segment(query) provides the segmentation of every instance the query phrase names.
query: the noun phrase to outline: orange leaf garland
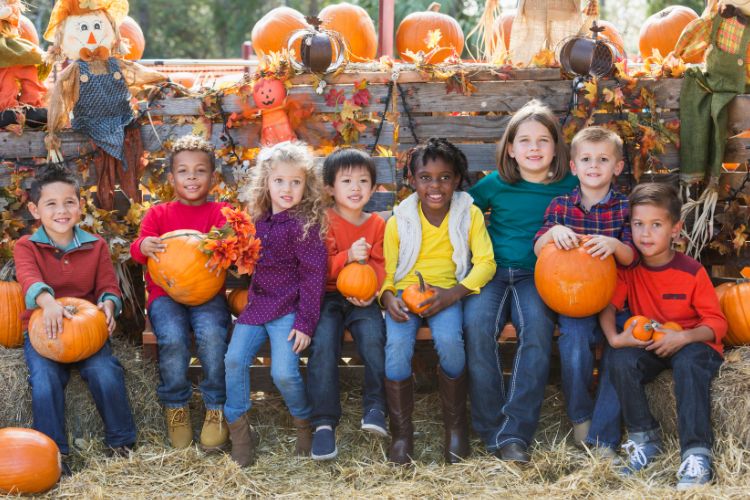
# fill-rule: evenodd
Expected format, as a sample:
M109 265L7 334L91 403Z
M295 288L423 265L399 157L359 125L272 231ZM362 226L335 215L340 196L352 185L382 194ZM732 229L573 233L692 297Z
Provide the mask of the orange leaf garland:
M256 263L260 256L261 244L260 240L255 237L256 229L249 215L240 209L232 207L224 207L221 211L227 221L221 229L213 228L207 235L202 244L202 251L210 256L207 266L225 270L233 265L237 267L237 275L252 274Z

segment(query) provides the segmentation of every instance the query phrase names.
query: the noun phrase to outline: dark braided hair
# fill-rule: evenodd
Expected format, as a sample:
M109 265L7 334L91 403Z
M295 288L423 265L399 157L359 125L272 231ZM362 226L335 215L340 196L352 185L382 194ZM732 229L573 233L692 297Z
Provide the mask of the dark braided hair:
M39 171L33 180L29 189L29 200L35 204L38 204L41 197L42 188L47 185L57 182L61 182L71 185L74 189L76 196L80 198L80 185L76 176L62 165L54 164L50 164Z
M424 166L429 161L440 159L452 167L454 172L460 178L457 190L462 190L466 188L469 180L468 165L467 159L463 152L451 142L446 139L433 137L427 140L426 144L421 144L413 148L407 153L404 176L408 176L414 177L418 166Z

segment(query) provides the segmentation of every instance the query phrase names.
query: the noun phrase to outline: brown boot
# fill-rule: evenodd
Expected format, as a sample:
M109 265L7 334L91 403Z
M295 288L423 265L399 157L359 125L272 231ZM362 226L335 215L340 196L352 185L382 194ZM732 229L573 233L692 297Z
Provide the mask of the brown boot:
M293 422L296 429L297 438L296 441L295 454L298 456L309 456L311 452L312 442L312 429L310 421L306 419L300 419L293 416Z
M457 463L469 456L470 451L466 413L467 385L467 376L465 371L455 379L450 378L439 368L439 390L441 399L444 428L444 455L446 462L450 464Z
M229 437L229 433L226 421L222 410L218 409L212 410L207 408L200 438L200 444L204 451L218 451L224 449L228 443Z
M189 447L193 439L193 432L190 419L190 411L188 405L180 408L166 408L165 413L168 435L170 443L173 448L181 449Z
M251 465L255 462L256 456L256 450L259 443L259 436L250 423L249 413L244 413L238 420L233 423L228 423L229 432L232 445L231 454L232 459L242 467L246 467Z
M398 382L386 379L385 386L391 434L392 439L388 455L388 461L401 465L406 465L411 463L413 452L413 437L414 431L412 421L412 416L414 404L413 387L413 380L410 376L406 380Z

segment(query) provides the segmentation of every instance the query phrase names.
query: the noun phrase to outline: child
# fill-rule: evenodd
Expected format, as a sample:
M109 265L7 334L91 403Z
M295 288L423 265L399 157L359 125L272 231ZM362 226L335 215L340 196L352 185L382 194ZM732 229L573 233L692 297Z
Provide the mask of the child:
M189 348L191 329L195 336L198 354L204 374L200 388L206 411L199 444L207 451L222 449L228 443L228 431L222 409L226 398L224 364L224 358L227 348L227 334L230 319L224 289L206 303L196 306L187 306L176 302L145 273L148 298L147 311L158 343L160 384L156 392L165 408L168 435L172 448L187 448L193 439L188 403L192 395L192 385L187 376L191 356ZM159 236L174 230L187 229L208 232L213 226L222 227L226 221L220 210L228 203L207 201L215 170L214 147L201 137L187 135L176 140L167 159L168 179L174 190L175 200L149 208L141 224L140 235L130 246L132 259L144 265L149 257L157 260L166 247Z
M30 188L28 210L42 225L33 235L21 237L13 248L17 277L24 291L26 309L22 315L24 331L34 308L42 308L45 327L49 338L67 334L62 331L63 317L72 317L54 298L59 297L75 297L96 303L105 315L110 336L115 329L115 318L121 310L122 301L107 244L102 238L83 231L78 225L81 213L78 181L64 169L52 167L36 177ZM25 335L24 350L32 393L33 428L53 438L64 457L70 452L64 425L65 388L70 376L70 368L76 367L89 388L105 426L105 440L111 454L127 457L136 440L136 430L126 391L123 369L113 354L108 341L94 356L73 364L62 364L40 356ZM64 473L70 474L68 466L63 462Z
M600 314L601 325L609 343L613 348L610 367L612 380L620 401L629 439L623 447L628 453L628 465L622 473L629 474L647 467L661 450L659 424L650 413L644 387L664 369L672 368L677 402L678 426L682 462L677 473L677 489L682 490L710 482L712 478L712 452L713 440L710 392L711 382L723 360L722 340L728 327L707 272L697 261L672 249L672 242L680 233L682 226L680 219L681 203L674 189L667 184L649 183L636 186L630 196L633 241L640 254L640 261L633 267L619 271L617 288L611 304ZM667 334L660 340L644 342L632 337L633 324L620 334L615 327L615 310L622 308L626 300L633 314L645 316L660 323L672 321L683 327L682 331L664 330Z
M541 300L533 282L536 257L533 251L533 238L543 223L545 209L553 198L571 191L577 183L576 178L568 173L568 155L556 118L549 109L538 101L531 101L515 113L497 147L497 171L483 178L469 190L480 210L490 211L489 232L493 245L498 271L480 294L467 298L464 307L464 332L466 336L473 426L489 450L501 459L523 462L529 462L528 447L536 430L548 375L553 333L556 316ZM506 393L496 338L509 317L517 330L518 342L509 388Z
M478 292L491 278L495 271L491 242L487 233L483 215L466 192L456 191L467 178L467 162L463 153L446 139L430 139L425 145L417 146L412 152L407 162L409 183L416 191L397 206L387 223L384 244L386 275L380 299L386 311L385 383L392 439L388 460L400 464L408 464L413 454L413 427L412 423L413 397L412 359L417 331L424 317L427 321L438 353L440 367L438 376L444 424L444 456L447 463L455 463L469 456L469 447L466 414L467 379L465 372L466 361L462 331L462 298L468 294ZM428 307L418 316L408 310L401 294L407 287L418 283L417 271L421 273L434 295L420 304Z
M262 150L253 171L249 191L249 212L256 226L256 235L261 241L262 248L249 289L247 305L238 318L225 360L227 395L225 411L229 425L233 459L242 466L250 465L254 460L258 437L250 424L249 413L251 403L249 367L261 346L270 339L272 361L271 375L286 403L297 431L296 455L310 455L312 436L309 420L312 410L299 369L299 354L309 346L319 318L326 280L327 251L322 238L326 216L321 197L321 185L315 169L312 154L307 146L298 142L283 142Z
M323 178L326 190L333 197L334 205L328 211L329 228L327 241L328 255L328 280L319 322L312 340L307 369L307 389L312 405L311 421L314 428L311 456L316 460L334 459L337 454L335 430L341 416L338 361L340 357L342 339L345 327L350 331L365 366L361 428L381 436L388 436L385 425L384 362L385 328L382 314L373 296L364 301L351 297L345 297L337 291L336 283L339 272L349 263L366 261L376 272L379 290L384 278L383 242L385 223L379 215L362 212L375 189L376 173L374 162L366 153L349 147L335 151L326 158L323 167Z
M546 211L542 228L537 232L534 250L537 255L546 244L553 242L559 248L568 250L579 246L581 237L587 235L592 237L583 244L592 258L605 258L612 254L619 265L629 266L634 257L629 220L629 207L627 198L612 186L615 176L620 174L624 165L622 158L623 141L616 133L601 127L587 127L577 133L571 143L571 169L581 185L568 194L553 199ZM568 415L573 424L574 442L579 445L586 443L602 447L600 453L614 458L614 450L620 443L620 413L616 394L604 372L600 380L596 412L589 390L593 381L593 368L594 358L591 348L601 340L597 314L582 319L559 315L558 320L561 335L558 341L560 353L562 386Z

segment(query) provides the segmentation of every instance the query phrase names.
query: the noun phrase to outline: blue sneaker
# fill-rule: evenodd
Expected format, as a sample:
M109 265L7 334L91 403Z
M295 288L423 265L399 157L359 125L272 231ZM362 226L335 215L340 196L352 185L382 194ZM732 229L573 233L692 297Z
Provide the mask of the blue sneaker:
M361 429L375 434L382 437L387 437L388 433L386 428L385 415L383 411L372 407L364 416L361 421Z
M712 466L710 457L702 454L691 454L683 461L678 470L677 474L678 482L675 488L680 491L710 483L713 477Z
M338 450L336 444L335 431L331 425L323 425L317 427L313 435L312 443L311 456L312 460L322 461L334 459L338 455Z
M620 472L621 475L628 476L646 468L651 464L656 456L661 453L660 441L649 441L641 443L636 442L631 439L622 445L623 450L627 453L627 462Z

